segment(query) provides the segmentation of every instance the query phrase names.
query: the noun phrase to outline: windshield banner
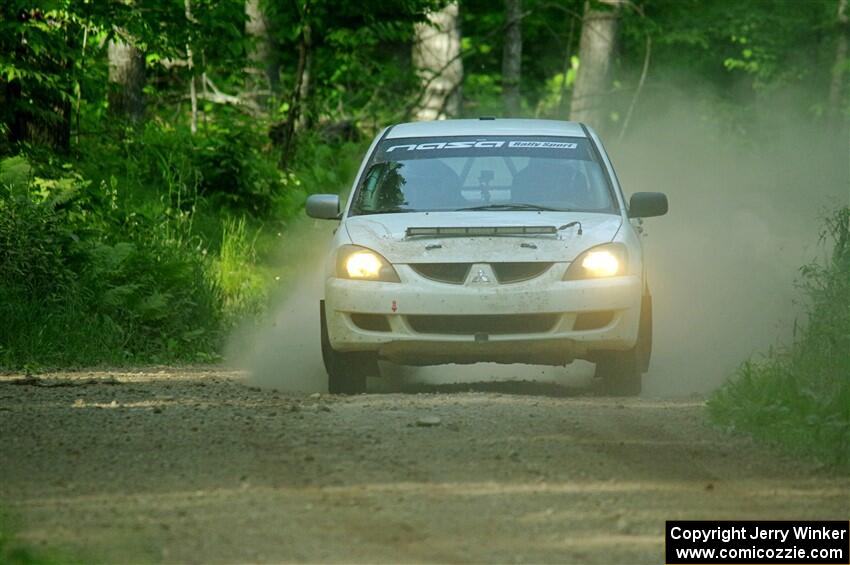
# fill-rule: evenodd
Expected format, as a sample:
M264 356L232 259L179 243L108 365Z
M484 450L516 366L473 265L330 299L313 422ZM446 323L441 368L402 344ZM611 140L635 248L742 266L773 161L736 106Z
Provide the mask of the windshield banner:
M459 137L441 138L408 138L383 140L376 153L377 161L388 161L418 159L436 159L450 157L473 157L482 156L564 158L575 160L592 160L586 139L557 137L515 137L489 136L480 138Z

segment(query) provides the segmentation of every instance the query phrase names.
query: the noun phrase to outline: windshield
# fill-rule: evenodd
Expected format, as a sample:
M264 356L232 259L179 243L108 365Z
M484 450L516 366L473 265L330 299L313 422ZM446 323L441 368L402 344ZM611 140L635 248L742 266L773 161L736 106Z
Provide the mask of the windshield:
M435 211L514 210L537 210L615 212L612 193L602 168L595 158L586 138L490 136L485 138L457 137L388 139L379 145L355 195L351 210L352 215L368 214Z

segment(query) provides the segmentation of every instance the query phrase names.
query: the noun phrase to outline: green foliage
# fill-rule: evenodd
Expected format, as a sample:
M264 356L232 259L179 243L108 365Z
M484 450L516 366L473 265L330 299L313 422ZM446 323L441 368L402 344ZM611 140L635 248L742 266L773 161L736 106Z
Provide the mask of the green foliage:
M417 94L418 80L410 62L413 23L424 21L426 11L441 7L445 0L406 0L389 3L378 0L342 3L332 0L297 1L289 3L265 2L265 10L271 24L270 28L281 54L282 77L285 83L294 84L301 38L305 28L310 30L311 68L310 72L311 94L302 110L311 122L323 118L333 121L352 117L362 122L397 121L404 118L410 104Z
M228 219L224 222L219 256L214 265L216 281L222 293L223 309L232 325L247 317L260 315L264 310L267 298L267 280L255 267L257 256L256 246L259 230L251 234L244 217L237 220Z
M43 552L35 549L20 539L15 530L7 512L0 506L0 563L7 565L40 565L81 563L76 559L70 559L67 555L60 556L53 554L47 555Z
M263 155L255 132L241 126L236 126L209 134L205 134L192 140L193 151L191 152L199 181L199 190L202 195L208 197L212 205L226 206L236 210L248 211L259 216L264 216L271 206L275 196L281 192L282 178L274 162Z
M760 106L782 97L788 107L796 108L800 119L809 121L819 117L826 102L829 73L835 53L836 0L813 0L802 2L783 0L764 0L756 2L702 2L698 0L651 0L642 4L642 10L625 10L621 27L622 48L617 75L621 84L608 103L615 108L627 106L637 82L644 55L647 35L652 41L649 87L681 90L689 95L703 120L709 119L740 134L751 133L740 130L740 122L751 122ZM635 117L639 120L653 118L638 112Z
M103 137L86 141L84 156L72 163L55 158L49 151L37 150L0 160L0 318L0 366L57 366L215 359L228 329L247 318L256 318L265 311L270 287L280 270L269 267L278 253L286 222L301 212L308 193L345 191L353 177L364 149L363 143L341 143L331 146L318 135L304 135L290 172L280 173L273 155L262 146L260 136L246 128L226 130L219 124L191 136L184 130L152 122L119 138Z
M353 180L367 145L361 142L341 142L330 144L324 141L320 135L312 135L303 137L294 164L294 168L297 173L297 184L303 192L303 200L308 194L319 193L338 193L348 189Z
M114 120L104 124L107 87L106 47L114 37L138 46L145 54L148 77L146 88L148 112L170 123L188 122L188 82L193 75L199 94L207 93L209 80L227 94L237 95L245 88L247 56L255 41L245 33L245 0L191 0L191 16L186 15L183 1L149 0L143 7L121 1L55 0L38 4L13 0L0 7L0 120L3 141L33 140L68 149L73 134L117 126ZM764 95L788 93L788 87L820 84L798 102L802 112L815 116L823 113L830 69L835 65L836 0L769 0L741 3L708 3L697 0L650 0L622 5L619 54L613 65L613 89L603 100L613 113L622 114L631 102L649 37L652 41L650 74L654 83L672 83L699 99L710 93L746 112ZM252 111L250 128L260 131L289 114L305 30L309 30L309 96L299 107L308 124L352 118L371 127L408 117L420 85L410 60L413 23L425 21L427 12L444 6L445 0L406 0L389 4L375 0L350 3L313 0L288 3L264 1L259 4L265 12L274 56L269 70L279 75L274 90L259 97L259 108L276 110L259 117ZM524 0L522 108L527 115L565 118L569 107L571 59L578 55L584 0ZM464 69L464 113L501 115L501 63L504 22L504 5L480 0L464 0L461 4ZM259 161L247 164L233 156L264 137L242 134L229 117L235 109L201 99L203 124L230 132L229 147L206 147L208 160L222 157L222 169L209 178L226 200L230 195L220 182L250 171ZM237 204L252 210L267 205L268 187L255 186L259 198Z
M562 71L557 73L545 82L545 94L540 100L537 107L536 114L542 117L551 117L556 119L560 116L564 115L566 107L568 103L569 91L574 85L579 63L578 57L572 56L569 62L569 66L566 70L566 74Z
M79 263L79 236L74 232L75 222L82 211L73 204L73 196L83 185L77 176L66 176L54 182L32 176L29 164L21 156L0 161L0 257L4 257L0 265L0 279L13 283L16 291L23 294L50 296L65 291L74 281L72 266Z
M42 363L91 363L105 360L116 362L137 357L175 358L210 351L218 341L218 287L205 276L205 262L198 252L174 238L174 232L138 216L127 217L117 206L116 189L86 181L76 171L66 170L64 175L50 180L35 176L23 180L24 160L19 157L3 161L0 170L16 172L0 176L0 280L0 307L4 323L0 328L0 364L19 365L35 359Z
M802 268L801 287L808 299L809 311L808 322L788 351L772 352L761 362L746 362L739 369L735 377L714 394L708 405L712 417L719 423L802 452L812 453L825 461L845 467L850 465L850 340L850 208L843 208L827 219L822 238L832 245L832 257L826 264L812 263Z
M190 0L191 15L182 1L50 0L38 3L10 0L0 4L0 317L0 365L92 363L211 358L229 326L263 311L274 276L286 267L273 265L288 222L300 213L309 193L346 191L366 145L322 134L341 122L369 136L387 123L408 118L420 92L420 80L410 62L414 24L427 21L427 13L445 6L445 0L261 2L271 43L271 90L248 81L248 52L257 46L245 31L245 0ZM631 103L649 37L653 46L647 90L670 84L688 94L700 119L713 119L743 133L740 116L753 110L764 96L797 92L793 87L813 85L789 105L809 120L823 115L830 69L835 65L835 0L706 3L695 0L648 0L622 5L618 56L612 66L613 89L602 102L620 116ZM584 0L524 0L522 112L540 117L565 118L576 73ZM464 115L502 114L501 69L505 15L501 2L461 1ZM107 45L115 38L135 45L145 56L145 121L127 124L109 108ZM287 153L287 170L279 169L281 140L273 127L292 117L296 107L300 112L294 155ZM815 265L804 272L808 294L834 302L836 285L817 286L828 277ZM845 344L815 339L805 350L819 358ZM190 132L190 80L198 97L197 132ZM295 99L300 63L306 65L305 101ZM809 323L811 335L827 335L817 324L828 317L817 314ZM633 122L653 118L638 107Z

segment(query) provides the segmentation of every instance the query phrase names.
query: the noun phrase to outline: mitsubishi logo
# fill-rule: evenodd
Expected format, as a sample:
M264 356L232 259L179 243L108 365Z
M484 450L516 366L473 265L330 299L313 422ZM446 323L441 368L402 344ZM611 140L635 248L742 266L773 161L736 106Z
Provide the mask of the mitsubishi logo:
M478 271L474 278L471 279L470 284L489 284L491 281L483 269L478 269Z

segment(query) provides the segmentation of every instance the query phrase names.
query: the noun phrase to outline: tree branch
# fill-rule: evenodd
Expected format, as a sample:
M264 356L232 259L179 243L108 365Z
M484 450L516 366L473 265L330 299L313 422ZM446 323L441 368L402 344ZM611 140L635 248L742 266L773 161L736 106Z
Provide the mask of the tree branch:
M643 87L647 75L650 62L651 52L651 37L647 32L646 39L645 54L643 66L639 81L627 111L619 137L619 140L622 140L629 124L632 114Z
M204 91L197 97L218 104L228 104L244 108L251 113L256 115L262 113L262 110L258 104L252 100L244 99L237 96L224 93L217 87L205 73L202 74L203 83L212 91Z

